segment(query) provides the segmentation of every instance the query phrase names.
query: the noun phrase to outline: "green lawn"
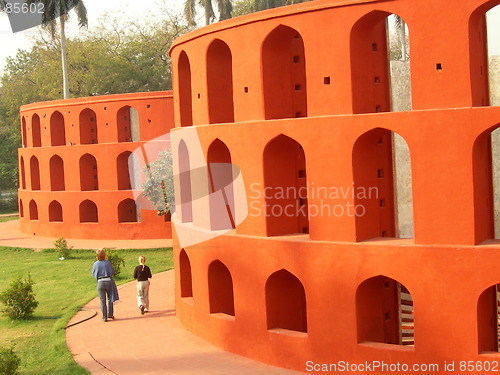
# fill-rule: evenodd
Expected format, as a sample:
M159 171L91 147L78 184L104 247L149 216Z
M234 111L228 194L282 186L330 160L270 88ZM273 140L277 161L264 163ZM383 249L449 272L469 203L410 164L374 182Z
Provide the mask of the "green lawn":
M6 216L0 216L0 223L10 221L19 219L19 216L16 214L12 215Z
M29 272L35 284L34 289L39 305L35 311L33 319L25 321L13 321L1 314L0 319L0 345L16 344L15 350L22 359L20 371L20 375L61 375L88 374L88 372L76 364L66 346L64 328L71 317L90 300L96 297L95 282L91 275L91 268L96 256L89 250L73 250L72 257L62 261L58 260L59 253L47 250L37 253L29 249L0 247L2 266L0 270L0 291L4 290L17 275L27 276ZM133 270L138 263L137 259L139 255L145 255L149 265L154 273L163 271L173 268L172 249L125 250L119 250L120 255L126 259L120 277L115 280L119 284L132 280Z

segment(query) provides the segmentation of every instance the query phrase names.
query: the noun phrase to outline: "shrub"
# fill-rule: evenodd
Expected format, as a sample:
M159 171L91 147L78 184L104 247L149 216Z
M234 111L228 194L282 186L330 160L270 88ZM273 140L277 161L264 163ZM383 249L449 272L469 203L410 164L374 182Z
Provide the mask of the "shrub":
M14 347L13 345L10 347L0 347L0 373L4 375L14 375L18 373L18 368L20 364L21 360L18 355L13 351Z
M106 253L108 261L110 261L114 271L114 276L118 276L120 274L121 270L121 266L125 266L125 262L124 258L120 255L118 251L109 249L104 249Z
M28 278L24 279L20 276L11 282L10 286L1 293L0 294L0 300L5 306L2 312L13 319L21 320L30 318L38 304L33 291L34 282L32 280L29 274Z
M54 243L55 250L56 249L57 250L62 258L66 258L70 257L73 246L69 247L67 241L62 237L58 237Z
M18 199L17 192L13 192L5 196L0 196L0 213L6 213L17 212L18 210Z

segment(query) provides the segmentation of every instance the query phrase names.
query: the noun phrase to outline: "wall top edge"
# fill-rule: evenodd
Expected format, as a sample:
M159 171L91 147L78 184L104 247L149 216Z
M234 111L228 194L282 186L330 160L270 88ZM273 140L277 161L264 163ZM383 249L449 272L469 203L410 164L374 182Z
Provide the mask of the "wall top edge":
M345 118L359 119L368 118L373 118L378 119L394 117L396 119L410 118L414 117L419 119L423 116L435 116L450 115L456 113L460 116L471 113L474 114L483 114L486 116L494 116L500 114L500 106L482 106L478 107L465 107L443 108L421 109L416 109L409 111L399 111L360 113L325 115L312 116L296 118L296 117L275 119L258 119L242 121L231 123L198 124L190 126L172 128L170 132L179 131L184 129L201 128L208 128L216 126L229 126L241 124L247 124L251 125L260 123L273 124L299 122L317 121L322 119Z
M156 91L152 92L145 92L133 93L115 94L76 98L55 100L32 103L20 106L20 112L32 110L60 107L67 107L88 104L97 104L118 102L136 100L159 99L164 99L173 98L173 91Z
M316 0L307 2L265 10L222 21L197 29L174 40L170 49L169 54L177 47L187 42L209 34L254 23L265 21L276 18L286 17L286 16L329 9L377 3L387 3L397 1L395 0Z

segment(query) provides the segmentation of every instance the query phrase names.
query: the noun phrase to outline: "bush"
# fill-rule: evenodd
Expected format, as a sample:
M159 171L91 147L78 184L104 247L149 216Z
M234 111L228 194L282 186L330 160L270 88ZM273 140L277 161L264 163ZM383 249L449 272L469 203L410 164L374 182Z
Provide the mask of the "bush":
M57 250L62 258L66 258L70 257L73 246L69 247L67 241L62 237L58 237L54 243L55 250L56 249Z
M38 304L33 291L34 282L32 280L29 274L28 278L23 280L21 276L11 282L10 286L0 294L0 300L6 307L1 311L12 319L21 320L30 318Z
M0 373L4 375L14 375L18 373L18 368L20 364L21 360L18 355L14 351L14 346L6 348L7 347L0 347Z
M17 192L12 192L11 194L5 195L0 196L0 214L5 213L18 212L18 199Z
M108 261L110 261L114 271L114 275L115 277L119 275L121 271L121 266L125 266L125 262L124 258L120 255L118 251L109 249L104 249L106 253Z

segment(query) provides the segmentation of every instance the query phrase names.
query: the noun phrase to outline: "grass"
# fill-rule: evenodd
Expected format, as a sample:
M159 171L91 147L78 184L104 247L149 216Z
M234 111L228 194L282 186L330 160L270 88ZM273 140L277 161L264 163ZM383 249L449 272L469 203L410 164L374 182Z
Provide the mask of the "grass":
M17 216L17 212L16 214L12 214L11 216L0 216L0 223L10 221L19 219L18 214Z
M14 321L2 315L0 317L0 346L15 344L15 351L21 358L20 375L71 375L88 374L88 372L75 363L66 345L64 328L71 317L90 300L96 297L95 282L91 275L91 268L95 258L94 252L87 250L73 250L70 258L63 261L58 260L59 254L54 250L46 250L37 253L29 249L0 247L2 266L0 270L0 291L5 289L17 275L27 276L29 272L35 284L34 291L39 304L32 319L24 321ZM172 249L149 249L143 250L124 249L118 251L125 260L125 266L122 266L121 275L116 279L117 285L132 280L133 270L138 263L137 259L139 255L145 255L153 274L173 268Z

